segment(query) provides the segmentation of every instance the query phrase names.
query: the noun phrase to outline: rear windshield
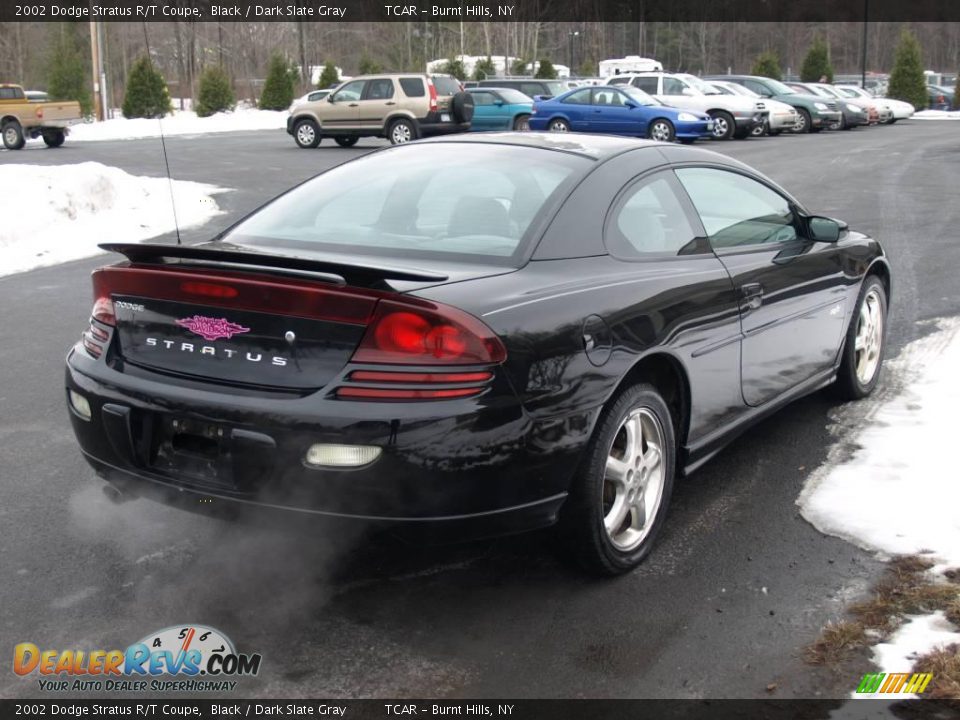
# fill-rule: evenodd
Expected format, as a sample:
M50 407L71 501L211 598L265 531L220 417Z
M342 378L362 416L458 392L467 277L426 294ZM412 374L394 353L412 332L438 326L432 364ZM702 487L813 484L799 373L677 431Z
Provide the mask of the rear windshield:
M433 76L432 79L433 83L436 88L438 95L453 95L459 93L461 89L460 83L454 78L447 76Z
M512 265L521 258L529 239L527 232L537 217L548 211L592 161L579 156L536 148L487 144L436 143L402 147L379 152L335 168L295 188L235 227L224 239L239 244L402 258L446 259Z

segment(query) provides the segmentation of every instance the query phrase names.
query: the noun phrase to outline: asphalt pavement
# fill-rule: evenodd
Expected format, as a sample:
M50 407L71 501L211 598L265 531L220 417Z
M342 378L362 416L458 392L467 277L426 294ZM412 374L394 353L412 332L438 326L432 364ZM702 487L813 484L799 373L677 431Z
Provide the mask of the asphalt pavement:
M799 401L749 432L696 474L677 485L666 528L649 560L636 572L614 580L589 579L560 561L550 532L452 546L422 547L323 526L279 526L211 520L142 500L120 505L109 503L73 441L64 403L63 358L82 330L91 306L90 271L107 260L100 257L0 278L0 591L0 656L30 641L44 648L120 649L163 627L199 622L222 630L243 651L263 654L260 676L241 680L234 696L347 697L847 697L858 678L837 678L804 666L799 651L879 574L880 563L868 553L817 532L799 516L795 502L806 478L824 459L835 436L870 421L854 407L843 410L844 428L829 427L840 406L824 392ZM954 199L960 156L960 122L914 121L879 128L710 144L711 148L742 159L781 183L817 213L841 218L882 240L894 267L889 353L929 330L931 319L960 314L960 248ZM226 214L183 236L189 242L215 233L272 196L315 173L383 144L366 139L349 151L327 143L305 152L279 131L167 138L171 175L234 189L215 198ZM142 175L165 174L159 140L73 143L0 153L0 163L63 164L96 161ZM26 679L0 672L0 697L40 696L35 675Z

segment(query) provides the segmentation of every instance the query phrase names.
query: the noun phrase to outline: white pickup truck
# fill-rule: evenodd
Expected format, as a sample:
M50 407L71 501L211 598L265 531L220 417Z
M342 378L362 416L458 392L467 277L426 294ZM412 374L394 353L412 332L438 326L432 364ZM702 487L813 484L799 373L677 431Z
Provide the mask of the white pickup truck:
M695 76L681 73L643 72L623 74L608 79L610 85L625 84L632 85L652 95L665 104L674 107L708 114L714 119L713 134L715 139L727 140L733 138L741 139L749 136L755 128L764 126L768 114L764 101L723 94Z

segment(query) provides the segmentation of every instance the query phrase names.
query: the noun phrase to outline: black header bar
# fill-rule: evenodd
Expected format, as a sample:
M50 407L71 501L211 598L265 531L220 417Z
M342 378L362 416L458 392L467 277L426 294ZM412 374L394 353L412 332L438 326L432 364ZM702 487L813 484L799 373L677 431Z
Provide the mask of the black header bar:
M186 21L249 22L254 21L359 22L477 22L484 21L619 22L828 22L861 22L953 22L960 21L960 1L955 0L317 0L1 0L0 21L84 21L127 22Z

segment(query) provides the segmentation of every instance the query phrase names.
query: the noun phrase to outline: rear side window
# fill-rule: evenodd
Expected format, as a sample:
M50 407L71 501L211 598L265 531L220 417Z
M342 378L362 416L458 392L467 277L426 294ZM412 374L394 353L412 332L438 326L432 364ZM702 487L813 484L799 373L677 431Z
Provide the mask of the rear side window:
M607 225L604 238L608 251L617 258L633 259L652 254L667 254L675 255L695 242L696 234L692 228L676 192L674 179L667 173L660 173L636 182L618 201Z
M618 85L623 84L625 85L630 83L630 79L625 77L615 77L608 80L607 84L612 85Z
M366 92L364 99L371 100L382 100L391 98L394 94L394 90L393 81L387 77L383 79L375 79L368 81Z
M586 105L591 103L591 91L588 87L584 89L579 90L572 93L563 98L562 103L571 104L582 104Z
M403 92L408 97L422 97L426 95L423 79L415 77L399 78L399 82Z
M531 97L538 95L552 95L541 83L531 83L521 83L519 89L523 93Z
M711 243L715 248L734 247L785 242L797 239L792 208L788 200L762 183L734 172L712 168L679 168L676 173L696 208Z
M658 94L658 78L654 76L655 77L635 77L632 82L633 86L638 88L651 95Z
M678 79L670 77L663 77L663 94L668 95L682 95L686 85Z
M454 78L447 76L433 76L432 81L437 90L438 95L454 95L462 91L459 82Z

